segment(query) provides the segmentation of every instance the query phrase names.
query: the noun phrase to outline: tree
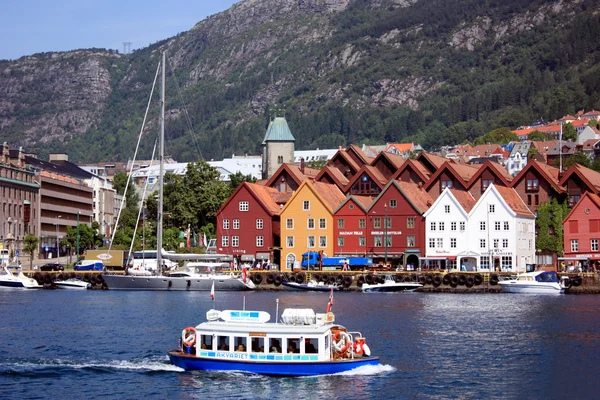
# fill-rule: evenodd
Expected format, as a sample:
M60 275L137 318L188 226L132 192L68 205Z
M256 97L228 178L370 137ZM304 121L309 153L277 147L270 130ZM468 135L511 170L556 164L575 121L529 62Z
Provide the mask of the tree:
M569 212L569 208L566 201L560 203L554 198L551 202L547 202L540 205L537 211L538 215L536 219L536 248L545 251L550 251L562 255L563 251L563 221Z
M500 144L504 144L508 143L512 141L520 141L519 137L508 128L504 126L503 128L499 128L487 133L486 134L475 139L475 144L484 144L489 143Z
M552 139L551 135L545 132L538 131L536 130L528 135L528 140L535 141L547 141Z
M113 189L115 189L116 190L118 194L122 195L124 193L126 184L127 182L127 177L128 177L126 173L122 171L118 171L114 176L112 184L113 184Z
M574 142L577 141L577 132L576 130L571 123L566 123L563 125L562 132L562 139L565 140L569 140Z
M25 245L23 251L30 256L30 270L32 269L33 259L34 255L38 248L39 239L34 235L32 234L27 234L24 238L24 243Z
M230 175L230 194L234 192L243 182L255 183L256 182L256 178L249 174L248 175L244 175L240 172L239 171L234 174Z
M563 170L565 170L569 169L572 165L577 164L579 164L587 168L591 168L591 164L590 160L588 156L581 152L573 154L569 157L564 159L563 162Z

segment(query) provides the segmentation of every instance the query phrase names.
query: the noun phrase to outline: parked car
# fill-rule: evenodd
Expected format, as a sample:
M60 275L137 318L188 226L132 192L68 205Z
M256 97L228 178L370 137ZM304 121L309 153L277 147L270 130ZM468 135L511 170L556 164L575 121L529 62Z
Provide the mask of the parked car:
M101 271L105 268L102 261L94 260L81 260L74 266L74 270L79 271Z
M49 263L42 265L40 268L41 271L64 271L64 267L62 264L58 263Z

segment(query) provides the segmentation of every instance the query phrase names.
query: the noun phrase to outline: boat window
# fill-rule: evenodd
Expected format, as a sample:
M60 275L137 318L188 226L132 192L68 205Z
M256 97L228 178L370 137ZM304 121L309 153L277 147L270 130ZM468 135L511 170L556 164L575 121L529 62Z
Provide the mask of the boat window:
M288 338L287 340L287 344L286 349L287 347L287 353L298 353L300 352L300 348L299 339L297 338Z
M213 348L213 336L211 335L201 335L200 345L201 349L208 349L212 350Z
M257 352L264 353L264 338L260 337L261 338L252 338L251 340L252 346L251 351L253 352Z
M281 353L282 351L281 344L281 340L279 339L273 338L269 338L269 352L272 353Z
M245 337L235 337L234 339L235 351L240 352L246 352L247 350L247 338Z
M305 338L305 353L308 354L315 354L319 351L317 351L318 347L318 339L314 338L309 339L308 337L306 340Z
M218 336L218 350L229 351L230 351L229 341L229 337L227 336Z

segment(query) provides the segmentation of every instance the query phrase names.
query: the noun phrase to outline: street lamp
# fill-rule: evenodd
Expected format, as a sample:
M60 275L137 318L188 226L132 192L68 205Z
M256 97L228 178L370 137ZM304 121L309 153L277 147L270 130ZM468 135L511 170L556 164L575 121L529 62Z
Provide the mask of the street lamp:
M384 206L384 231L385 251L385 267L387 267L388 249L387 233L388 225L387 203L385 203Z
M57 255L57 259L60 255L59 254L59 237L58 232L59 230L58 225L59 227L59 222L57 222L56 225L56 241ZM63 216L60 215L59 214L57 218L59 219Z
M308 215L307 224L307 270L310 271L310 259L311 255L309 239L310 233L310 229L309 225L311 216L310 212Z

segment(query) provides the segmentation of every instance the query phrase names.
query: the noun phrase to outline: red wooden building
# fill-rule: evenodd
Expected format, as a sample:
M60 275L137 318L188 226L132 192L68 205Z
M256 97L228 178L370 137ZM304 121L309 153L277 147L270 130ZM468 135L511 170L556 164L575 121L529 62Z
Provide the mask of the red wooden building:
M586 191L581 198L574 206L564 221L564 243L563 247L564 251L564 257L560 257L561 264L564 263L564 267L568 269L569 264L575 266L580 263L587 267L588 261L593 263L597 266L600 261L600 196Z

